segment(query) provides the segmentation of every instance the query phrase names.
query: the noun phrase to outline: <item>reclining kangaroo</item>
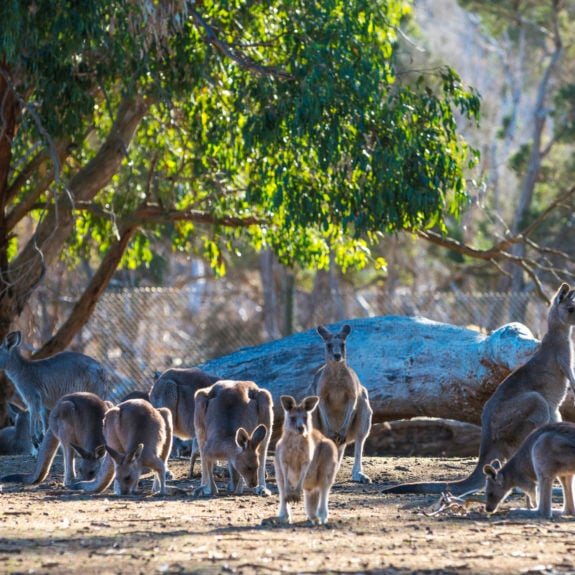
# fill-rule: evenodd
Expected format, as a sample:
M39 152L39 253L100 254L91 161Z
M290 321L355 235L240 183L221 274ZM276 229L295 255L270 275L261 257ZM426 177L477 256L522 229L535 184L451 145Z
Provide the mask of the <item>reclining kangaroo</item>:
M253 381L242 381L222 380L205 389L197 390L195 397L194 425L199 447L202 469L201 486L195 489L194 494L210 496L217 495L218 491L213 474L213 467L217 460L227 460L230 473L229 490L239 494L243 492L244 482L250 488L255 487L255 493L262 495L270 495L265 482L266 472L265 468L273 421L272 397L269 391L259 388Z
M93 392L105 400L108 389L108 382L106 370L102 364L87 355L70 351L64 351L47 358L38 360L28 360L21 355L19 348L22 339L20 331L8 333L0 348L0 367L10 379L30 411L33 438L38 441L48 428L49 412L63 395L79 391Z
M102 425L106 411L112 406L111 402L106 402L96 395L88 392L78 392L63 396L58 402L50 414L49 427L40 446L36 464L33 474L16 474L5 476L0 480L8 482L22 482L29 485L40 483L45 480L48 475L58 448L61 444L64 457L64 485L69 486L74 482L76 476L75 463L75 454L80 457L78 473L80 478L90 480L95 477L105 452Z
M166 463L171 450L172 440L172 419L170 410L166 408L155 409L148 401L141 399L133 399L122 402L108 411L104 417L103 430L105 441L106 456L95 480L77 483L72 487L91 492L102 492L114 481L114 490L117 495L133 494L136 490L140 476L146 467L154 472L153 490L165 495L166 489Z
M350 325L344 325L338 334L330 333L323 325L316 328L325 343L325 363L315 375L310 391L319 397L319 405L313 416L314 426L326 436L334 441L338 448L340 465L343 458L346 445L354 442L354 463L352 471L352 480L363 483L371 483L371 479L363 473L362 459L364 445L371 428L372 410L369 401L367 389L362 386L356 373L347 363L346 354L346 340L351 331Z
M10 410L14 409L16 413L14 425L8 426L0 429L0 455L33 455L36 451L32 441L31 430L30 410L24 410L10 403Z
M575 503L573 489L573 480L575 473L575 424L566 422L546 424L530 433L519 448L502 468L498 460L484 466L483 470L486 477L486 512L494 512L515 486L526 493L530 509L534 507L537 499L537 485L539 491L537 514L547 518L552 518L552 485L557 476L563 487L564 504L562 513L575 515Z
M566 396L569 383L575 390L575 375L572 364L573 358L571 334L575 321L575 290L570 289L569 284L563 283L554 296L548 312L548 330L533 356L504 379L484 406L482 413L482 433L478 463L469 478L451 483L444 482L400 484L383 490L389 493L440 493L446 491L459 495L479 490L484 486L483 466L495 459L505 461L513 454L531 431L544 424L561 421L559 409Z
M309 521L313 524L325 524L328 519L328 502L330 490L335 478L339 465L338 449L333 441L329 439L312 426L312 414L320 399L316 396L306 397L299 405L292 396L282 395L280 399L284 412L284 423L282 435L276 444L274 464L280 499L279 513L277 521L281 523L292 523L290 503L299 501L303 489L305 510Z
M215 376L209 375L197 368L172 368L162 373L155 382L150 393L150 401L156 408L163 407L167 408L172 412L173 426L173 435L182 439L192 439L190 462L189 477L192 477L195 460L199 457L199 452L194 425L195 394L198 389L210 387L214 383L220 379Z

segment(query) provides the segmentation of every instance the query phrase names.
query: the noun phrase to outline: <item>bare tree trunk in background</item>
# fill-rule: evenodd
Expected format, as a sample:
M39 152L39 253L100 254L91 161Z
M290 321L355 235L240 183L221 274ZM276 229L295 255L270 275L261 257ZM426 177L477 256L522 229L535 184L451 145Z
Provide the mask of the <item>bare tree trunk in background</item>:
M332 250L330 254L329 279L332 308L332 316L331 321L340 321L346 318L346 312L343 300L341 296L340 286L339 269L335 262L335 255Z
M293 272L287 268L284 267L284 272L282 276L283 309L283 325L282 334L284 337L290 335L294 332L295 285L295 276Z
M281 335L278 319L278 304L275 277L275 257L272 251L268 249L260 253L260 273L263 295L263 305L264 327L266 334L268 340L278 339Z

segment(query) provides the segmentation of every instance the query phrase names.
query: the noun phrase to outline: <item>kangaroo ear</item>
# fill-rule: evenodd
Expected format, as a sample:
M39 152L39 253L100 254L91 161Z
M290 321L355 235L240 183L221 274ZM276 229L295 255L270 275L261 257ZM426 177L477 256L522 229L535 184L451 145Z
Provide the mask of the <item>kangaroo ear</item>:
M313 412L317 406L319 402L319 397L317 396L307 396L302 402L302 404L304 408L307 412Z
M321 325L316 328L316 329L318 333L322 338L324 341L330 336L330 332L323 326Z
M242 427L240 427L237 431L235 440L237 445L243 450L245 450L248 445L249 439L249 435L247 431Z
M554 298L554 303L560 303L564 298L570 290L570 286L566 283L562 283L558 290L557 291Z
M21 344L22 337L20 331L15 331L8 334L5 339L4 344L7 349L10 350L17 347Z
M295 398L289 395L283 395L281 396L280 397L280 401L283 408L286 412L290 411L295 407L296 403Z
M115 450L111 447L105 444L105 448L107 452L110 456L117 464L121 464L124 458L124 456L120 453Z
M143 451L144 445L143 443L139 443L131 452L127 454L126 458L126 462L129 464L133 463L140 458Z
M267 427L263 424L259 424L253 432L251 438L252 447L257 448L261 442L265 439L267 432Z
M95 460L96 459L100 459L104 456L106 452L106 448L105 445L99 445L94 451Z
M341 336L345 339L351 332L351 326L347 324L346 324L344 325L343 325L340 331L340 336Z
M71 443L70 445L75 452L76 452L78 456L84 459L88 458L90 454L89 453L89 452L80 446Z
M492 465L486 463L483 467L483 472L485 476L490 478L494 480L497 476L497 472Z

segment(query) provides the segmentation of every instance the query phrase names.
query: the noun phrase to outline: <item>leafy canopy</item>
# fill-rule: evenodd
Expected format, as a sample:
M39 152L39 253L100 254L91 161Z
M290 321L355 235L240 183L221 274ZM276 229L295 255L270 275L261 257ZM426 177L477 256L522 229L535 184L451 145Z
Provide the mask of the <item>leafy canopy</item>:
M77 206L77 225L70 243L80 255L101 256L123 222L134 220L143 206L160 205L164 218L142 216L140 233L133 241L123 264L134 265L147 256L154 235L170 233L176 249L203 249L216 269L221 269L221 249L235 247L239 238L248 239L256 248L271 246L283 261L326 266L331 249L340 265L364 265L370 260L369 244L381 233L436 227L443 230L448 217L457 217L466 200L464 172L476 159L458 134L456 117L479 119L479 95L463 86L455 71L448 68L415 79L402 72L397 60L398 29L411 13L410 1L356 0L273 0L269 2L157 0L5 0L0 8L3 30L0 40L4 69L21 102L22 114L13 148L12 182L38 148L53 151L47 164L53 164L55 144L68 141L71 154L58 170L60 184L40 189L46 170L36 170L13 190L14 202L36 193L31 215L40 219L43 206L65 191L65 182L92 160L112 126L121 100L143 94L151 106L128 150L122 168L89 206Z

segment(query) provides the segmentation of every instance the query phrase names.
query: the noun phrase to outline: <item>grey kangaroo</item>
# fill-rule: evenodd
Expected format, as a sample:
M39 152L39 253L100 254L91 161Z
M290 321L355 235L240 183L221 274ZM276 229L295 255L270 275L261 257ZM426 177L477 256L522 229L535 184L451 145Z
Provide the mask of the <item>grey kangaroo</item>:
M26 484L36 484L45 480L48 475L58 448L61 444L64 457L64 483L67 487L72 484L76 478L75 459L77 455L80 459L78 469L79 477L88 481L95 477L105 452L102 428L105 413L112 406L111 402L106 402L96 395L88 392L78 392L62 396L50 414L49 427L40 446L36 465L33 474L14 474L3 477L1 481L11 481L22 482Z
M195 495L213 496L219 494L213 475L213 466L217 460L227 460L230 473L229 490L239 494L243 492L244 482L258 494L266 496L271 494L265 483L265 466L273 422L273 404L270 392L260 388L252 381L222 380L205 389L196 391L194 424L198 442L202 467L201 486L194 491Z
M482 433L479 456L475 470L465 479L450 483L443 482L402 484L384 489L389 493L440 493L446 491L459 495L479 490L484 486L483 466L495 459L505 461L513 454L531 431L544 424L562 421L559 409L566 396L569 383L575 390L575 374L573 370L573 353L571 339L572 328L575 324L575 292L564 282L554 295L548 314L548 330L533 356L504 379L484 406L482 413Z
M109 410L104 417L103 428L105 447L107 453L97 476L93 481L78 482L72 486L90 492L103 492L114 481L114 491L118 496L135 493L141 473L147 468L153 470L154 478L152 490L161 494L166 494L166 464L172 445L172 421L171 412L166 408L156 409L145 399L131 399L123 402Z
M284 412L284 424L282 434L276 445L274 463L280 500L278 523L292 523L290 503L299 501L303 489L305 512L311 524L325 524L328 519L328 504L329 494L339 466L338 450L334 442L326 437L312 425L312 413L318 405L319 400L317 396L306 397L299 405L292 396L282 395L280 399Z
M108 378L104 366L89 356L71 351L64 351L47 358L38 360L28 360L21 355L19 348L22 339L20 331L8 333L0 348L0 367L10 379L30 411L33 439L38 440L48 427L49 412L63 395L79 391L93 392L105 400L108 389Z
M30 413L29 410L23 410L14 405L9 406L16 412L14 424L0 429L0 455L33 455L36 451L32 441Z
M189 477L192 477L195 460L199 457L199 452L194 425L195 394L198 389L210 387L214 383L220 379L216 376L207 374L198 368L173 368L164 371L155 382L150 393L150 401L156 408L163 407L168 408L172 414L174 436L184 440L191 439L192 443L190 462Z
M495 512L500 504L508 495L514 487L519 487L526 494L529 508L535 507L538 492L538 507L535 513L546 518L552 518L552 485L557 476L562 484L564 503L562 514L575 515L575 505L573 489L573 478L575 474L575 424L566 422L547 424L530 433L519 448L503 467L495 460L482 468L486 477L486 512Z
M354 463L352 471L352 480L363 483L371 483L371 479L363 472L362 458L364 445L371 429L372 410L370 404L367 389L362 386L356 372L347 364L346 341L352 328L345 324L337 334L332 333L322 326L317 327L317 331L325 343L325 363L317 372L310 391L319 397L319 407L314 413L314 426L338 446L340 465L347 445L354 442Z

